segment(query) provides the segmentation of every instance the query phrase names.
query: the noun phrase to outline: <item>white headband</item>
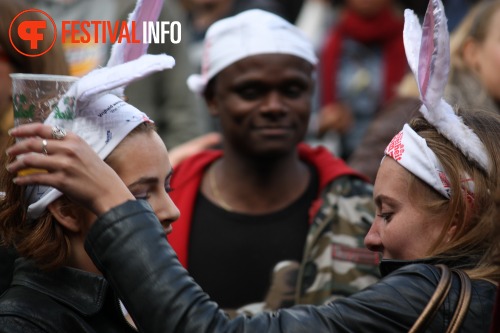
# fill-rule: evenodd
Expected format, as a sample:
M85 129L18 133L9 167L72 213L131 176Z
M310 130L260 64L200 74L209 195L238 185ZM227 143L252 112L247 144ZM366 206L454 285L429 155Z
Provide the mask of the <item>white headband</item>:
M84 114L88 112L84 117L78 117L71 120L55 119L51 117L44 122L50 125L57 125L79 135L96 151L101 159L105 159L132 130L140 124L150 120L145 114L116 96L111 94L106 94L97 99L90 102L86 108L79 110ZM50 203L62 195L62 193L55 189L50 187L36 187L36 191L31 191L29 201L28 216L33 219L39 217Z
M143 44L131 44L124 43L114 45L107 67L94 70L74 83L54 108L44 123L49 125L61 127L78 135L88 143L101 159L105 159L135 127L144 122L152 122L148 116L131 105L122 100L123 89L129 83L144 77L152 73L174 67L175 62L173 58L164 54L158 55L147 55ZM35 219L43 213L48 205L63 194L52 187L42 186L29 186L26 193L30 204L27 213L29 219ZM137 26L142 26L142 21L157 20L163 1L157 0L138 0L134 10L129 17L129 25L132 19L137 22Z
M252 9L231 17L220 20L214 23L207 31L204 43L201 74L194 74L189 77L187 82L190 89L195 93L202 94L209 80L230 65L246 57L262 54L287 54L299 57L314 65L318 62L312 44L299 29L284 19L274 14L258 9Z
M402 166L414 175L432 187L445 197L449 199L451 197L450 184L447 176L441 164L432 150L427 145L425 140L421 137L406 123L402 130L394 137L386 148L384 153L398 162Z

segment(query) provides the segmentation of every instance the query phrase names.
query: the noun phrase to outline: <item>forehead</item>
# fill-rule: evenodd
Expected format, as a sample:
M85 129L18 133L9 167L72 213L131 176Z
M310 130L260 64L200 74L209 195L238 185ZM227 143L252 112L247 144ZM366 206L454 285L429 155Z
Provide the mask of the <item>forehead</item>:
M243 77L250 77L254 75L286 75L293 76L291 75L301 76L305 78L311 78L313 70L313 65L301 58L293 55L283 54L259 54L242 59L234 63L227 67L217 75L225 80Z
M136 173L145 166L161 166L163 169L167 164L168 154L165 145L157 133L153 130L134 132L128 135L115 149L108 157L106 160L109 165L121 176L129 172Z
M377 201L377 196L381 195L390 196L399 199L403 199L408 197L410 173L400 165L393 159L387 156L386 156L382 162L378 171L374 186L374 197Z

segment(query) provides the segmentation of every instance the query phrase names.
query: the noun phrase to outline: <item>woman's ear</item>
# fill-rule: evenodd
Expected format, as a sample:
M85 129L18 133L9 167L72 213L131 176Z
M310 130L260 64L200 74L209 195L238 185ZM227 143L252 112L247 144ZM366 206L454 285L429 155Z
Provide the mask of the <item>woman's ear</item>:
M464 42L463 50L462 53L464 61L468 68L477 73L480 69L480 64L478 60L478 46L477 42L470 38Z
M63 197L58 199L54 201L48 205L48 209L60 225L72 232L77 233L81 232L81 225L80 220L82 213L76 206Z
M447 244L452 239L456 232L457 228L456 224L454 222L451 227L448 230L446 234L445 241Z

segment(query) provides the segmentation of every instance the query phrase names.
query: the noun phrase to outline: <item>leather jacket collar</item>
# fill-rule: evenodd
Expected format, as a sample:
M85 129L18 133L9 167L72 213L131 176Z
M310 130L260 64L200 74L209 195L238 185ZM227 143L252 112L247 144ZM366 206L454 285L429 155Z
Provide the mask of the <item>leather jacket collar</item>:
M384 277L388 275L398 269L411 264L431 264L429 265L443 264L451 268L468 269L474 267L474 262L478 262L468 258L463 258L462 260L458 260L455 258L452 260L447 260L444 258L424 258L426 259L408 260L382 259L379 267L380 269L381 276Z
M102 308L105 298L108 284L103 277L92 273L69 267L63 267L53 271L43 271L39 269L30 261L23 258L18 258L15 263L15 267L12 285L19 285L36 290L51 297L85 315L91 315L96 313Z

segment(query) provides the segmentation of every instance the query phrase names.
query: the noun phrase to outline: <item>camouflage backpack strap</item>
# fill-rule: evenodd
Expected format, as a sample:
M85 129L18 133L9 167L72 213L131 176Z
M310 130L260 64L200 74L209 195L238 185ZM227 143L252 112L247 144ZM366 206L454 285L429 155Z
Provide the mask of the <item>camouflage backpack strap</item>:
M338 178L326 187L321 195L322 205L314 218L307 238L303 260L299 272L295 297L297 303L322 304L336 297L349 295L362 289L378 280L379 276L378 266L379 262L379 255L368 250L364 245L364 238L370 227L375 213L375 209L372 198L373 186L356 177L350 176L344 176Z

